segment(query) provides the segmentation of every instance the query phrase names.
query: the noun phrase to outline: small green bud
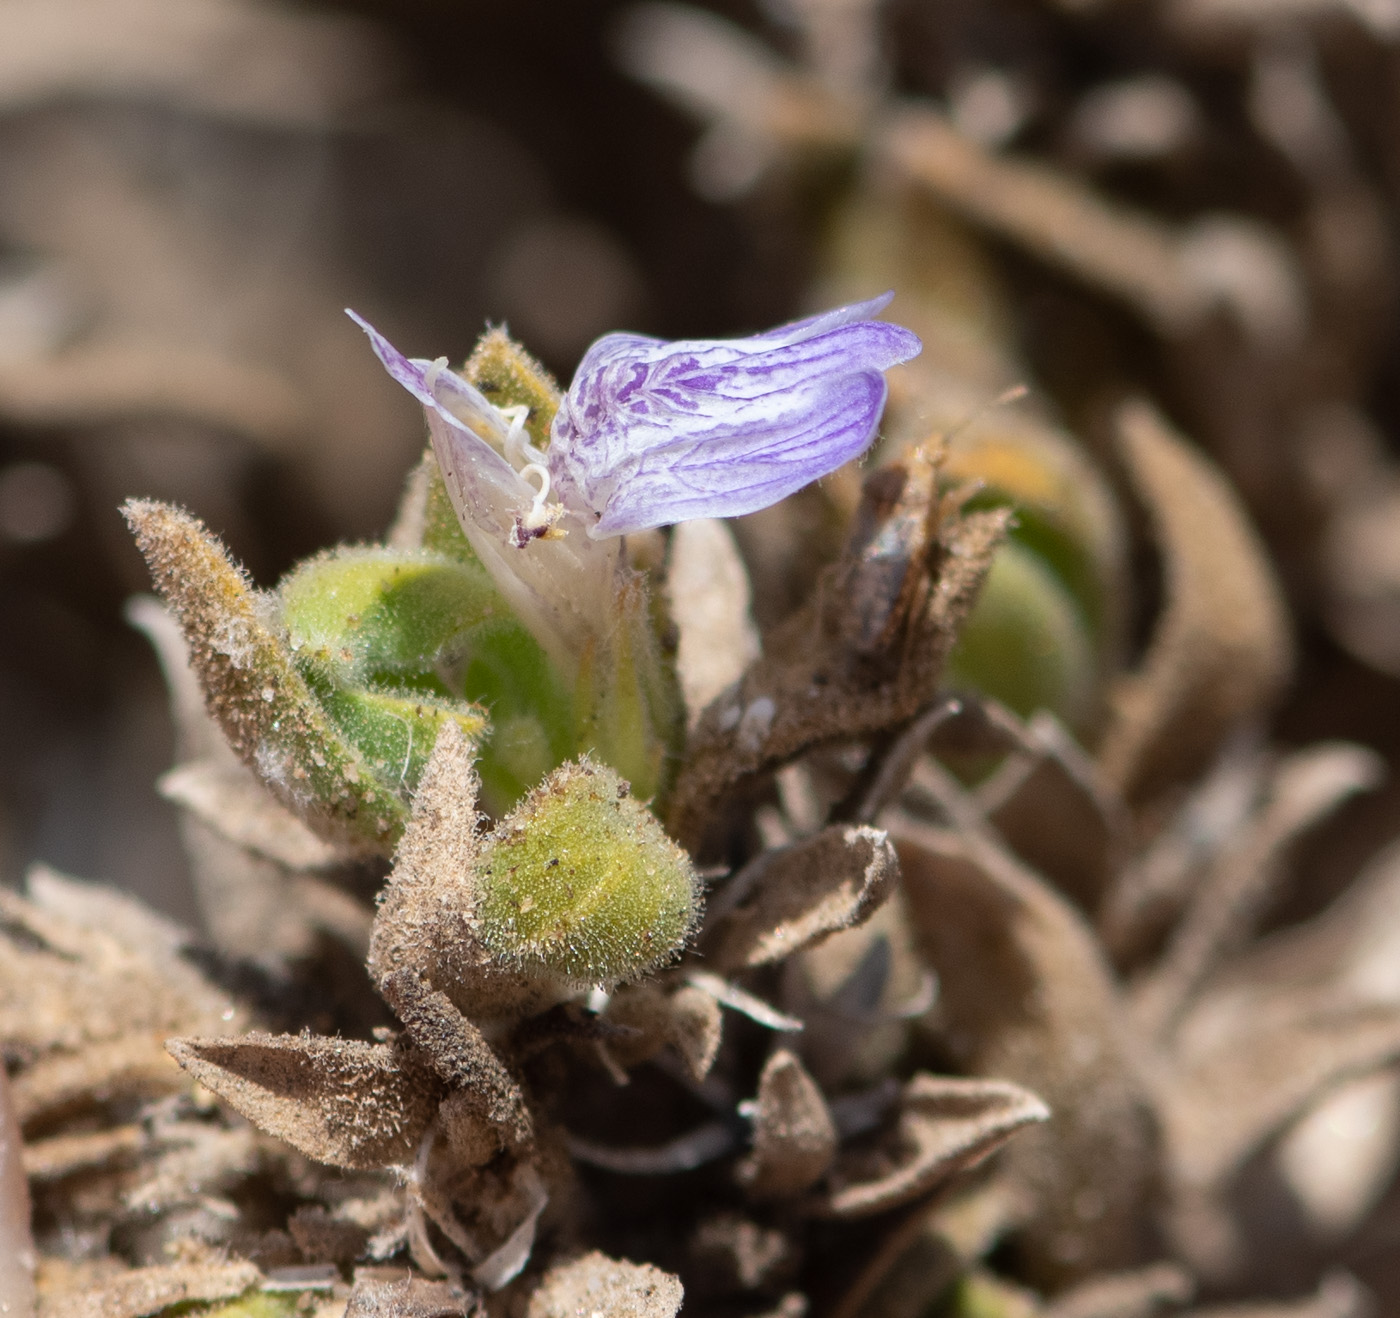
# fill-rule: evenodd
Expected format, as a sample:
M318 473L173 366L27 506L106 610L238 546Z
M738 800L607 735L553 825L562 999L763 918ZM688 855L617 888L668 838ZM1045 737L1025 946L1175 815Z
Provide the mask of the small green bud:
M698 916L697 884L690 861L612 769L586 759L562 766L528 796L484 842L478 865L479 902L477 920L481 944L494 958L517 969L550 975L579 986L632 981L670 961L684 947Z
M1039 709L1048 709L1070 726L1082 726L1092 715L1098 666L1089 629L1075 601L1060 579L1031 549L1009 540L997 552L981 593L960 633L945 670L947 683L969 687L995 698L1025 718Z
M345 682L360 683L433 675L439 661L466 629L504 609L485 571L435 554L373 547L335 549L305 561L280 583L278 593L291 647L300 661L312 663Z

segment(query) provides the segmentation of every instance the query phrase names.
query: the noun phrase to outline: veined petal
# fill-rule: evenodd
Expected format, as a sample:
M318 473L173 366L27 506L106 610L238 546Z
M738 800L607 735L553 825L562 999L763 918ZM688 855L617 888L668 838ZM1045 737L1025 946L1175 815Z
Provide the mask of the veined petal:
M873 438L885 400L884 369L918 354L918 337L896 325L866 318L887 304L887 295L745 339L666 342L632 334L607 335L588 350L556 418L548 460L557 491L568 506L599 518L588 533L598 538L691 518L733 516L765 507L859 455Z

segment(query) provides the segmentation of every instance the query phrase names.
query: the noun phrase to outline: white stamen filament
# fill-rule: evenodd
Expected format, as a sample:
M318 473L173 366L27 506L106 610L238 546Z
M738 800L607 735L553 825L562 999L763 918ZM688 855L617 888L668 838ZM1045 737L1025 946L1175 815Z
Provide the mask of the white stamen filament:
M504 455L513 466L520 468L528 462L534 453L527 457L526 450L531 447L525 441L525 423L530 410L526 405L520 404L497 409L509 423L509 428L504 445Z
M435 389L438 378L448 366L448 358L444 355L433 360L424 374L424 387L428 393L436 397Z
M531 508L524 518L524 524L527 529L533 530L548 524L550 520L550 515L546 507L546 503L551 487L551 477L546 467L538 463L532 462L521 468L520 475L527 479L536 473L540 479L540 487L534 498Z

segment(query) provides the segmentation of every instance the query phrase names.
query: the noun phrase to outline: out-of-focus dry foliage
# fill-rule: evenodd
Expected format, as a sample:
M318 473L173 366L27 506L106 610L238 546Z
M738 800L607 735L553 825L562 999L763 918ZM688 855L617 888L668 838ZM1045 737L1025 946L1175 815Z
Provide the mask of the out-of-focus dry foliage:
M0 1307L57 1315L636 1316L1157 1318L1170 1314L1343 1318L1400 1309L1400 795L1400 400L1395 312L1400 12L1384 0L776 0L766 6L235 0L0 0L0 859ZM149 551L205 521L262 585L323 544L383 534L422 434L339 311L352 303L414 350L464 355L490 317L566 378L591 337L612 327L691 335L737 331L888 287L926 352L898 371L873 460L735 524L693 523L628 544L673 622L690 739L660 816L708 883L703 921L654 975L553 976L494 952L472 869L486 840L467 743L442 735L391 870L385 858L410 806L370 819L349 786L335 818L268 789L253 746L300 696L229 690L206 713L198 579L164 574L178 621L152 600L115 508L130 495ZM214 565L255 644L265 623L248 584L223 557ZM170 689L167 699L128 619L154 642ZM309 750L353 785L328 736Z

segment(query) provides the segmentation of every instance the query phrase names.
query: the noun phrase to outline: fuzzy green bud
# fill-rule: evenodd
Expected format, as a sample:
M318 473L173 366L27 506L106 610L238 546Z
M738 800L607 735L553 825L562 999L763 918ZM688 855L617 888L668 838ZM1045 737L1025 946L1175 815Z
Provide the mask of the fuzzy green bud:
M632 981L673 959L684 946L698 918L698 886L690 861L611 768L586 760L562 766L528 796L484 842L477 866L479 901L476 916L481 945L500 963L581 986Z
M981 592L946 663L946 681L952 685L969 687L995 698L1025 718L1039 709L1047 709L1071 726L1082 726L1090 717L1096 696L1097 667L1091 633L1075 600L1058 577L1031 549L1009 540L998 551Z

